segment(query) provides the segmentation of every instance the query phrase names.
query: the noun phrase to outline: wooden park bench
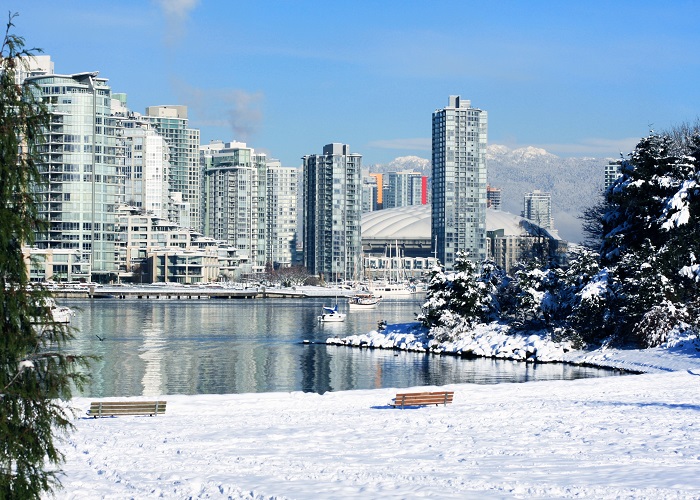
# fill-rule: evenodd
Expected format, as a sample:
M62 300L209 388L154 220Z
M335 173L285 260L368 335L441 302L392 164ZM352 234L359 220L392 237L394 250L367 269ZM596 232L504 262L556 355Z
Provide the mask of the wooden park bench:
M412 406L441 405L439 404L445 405L453 401L454 391L438 391L436 392L406 393L401 393L397 394L390 406L399 407L403 408L407 406Z
M166 401L102 401L100 402L92 402L87 414L95 418L102 417L115 416L144 415L155 416L164 414L166 409Z

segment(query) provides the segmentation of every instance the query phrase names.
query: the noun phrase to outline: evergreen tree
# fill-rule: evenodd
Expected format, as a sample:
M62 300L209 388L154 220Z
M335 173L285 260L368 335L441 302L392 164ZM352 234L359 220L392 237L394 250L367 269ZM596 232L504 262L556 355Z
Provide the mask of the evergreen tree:
M532 327L536 328L544 326L546 322L541 306L545 295L546 272L538 260L532 260L517 267L514 273L513 279L510 283L507 292L514 304L513 324L518 327Z
M54 469L63 459L56 445L54 433L69 430L71 413L60 400L69 398L72 384L79 386L86 380L77 370L84 367L87 359L63 353L63 347L71 337L71 332L64 326L54 322L46 302L48 293L29 285L22 244L31 244L34 231L42 227L31 185L41 182L37 149L42 139L43 128L49 123L47 110L29 87L15 84L15 75L24 58L32 56L36 49L25 50L23 38L12 33L14 15L10 15L0 51L0 313L2 317L2 331L0 335L0 498L37 498L44 492L60 486Z
M459 325L470 325L489 320L493 305L493 286L484 282L477 270L476 264L469 260L465 254L461 252L456 255L455 262L455 273L446 274L440 267L436 267L431 270L431 275L427 293L427 300L423 305L417 318L426 327L439 327L454 328Z
M455 265L456 273L452 276L450 301L448 303L448 308L469 324L473 324L485 320L489 297L486 286L478 279L477 272L477 265L468 259L465 253L459 252L455 258Z
M648 343L640 325L644 317L648 319L644 324L662 324L652 318L660 316L659 306L663 304L677 312L668 317L684 318L698 301L700 274L697 258L700 254L700 141L697 128L686 127L673 133L652 134L641 140L627 162L623 163L622 176L606 194L607 210L602 220L604 233L601 256L602 263L610 268L616 279L617 320L616 325L620 339L636 342L643 345Z
M444 270L439 264L430 269L429 280L426 295L426 301L421 307L421 311L416 317L424 326L429 328L439 323L450 299L450 292L448 289L448 279L444 272Z
M499 293L509 278L503 269L497 266L495 262L488 260L482 263L479 281L483 284L481 289L482 295L482 313L484 321L493 321L500 319L501 307Z

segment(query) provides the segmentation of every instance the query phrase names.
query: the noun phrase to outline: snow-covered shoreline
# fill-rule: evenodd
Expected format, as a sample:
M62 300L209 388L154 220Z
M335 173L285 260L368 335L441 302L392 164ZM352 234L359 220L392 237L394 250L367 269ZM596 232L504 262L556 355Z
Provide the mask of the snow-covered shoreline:
M550 341L537 334L512 334L508 325L496 323L478 325L456 335L456 341L442 342L428 339L427 330L418 323L387 325L386 330L380 332L375 330L367 333L339 338L328 338L327 343L333 345L386 349L393 349L444 354L495 358L527 362L549 363L556 362L617 369L638 373L653 373L683 369L696 360L700 368L700 340L694 334L673 332L668 341L659 347L648 349L611 349L606 347L589 350L577 350L568 342L556 342Z
M628 351L609 349L590 352L568 351L569 361L648 372L631 376L489 385L453 384L442 388L456 391L453 405L401 410L387 405L398 389L377 389L319 394L298 392L183 396L163 396L168 402L167 414L157 417L88 418L83 414L93 399L77 398L70 403L81 413L62 448L67 457L58 498L81 499L163 498L300 499L335 498L581 498L700 498L700 427L697 423L700 394L700 362L696 340L678 339L662 348ZM385 334L374 332L352 340L380 347L382 337L408 349L417 339L410 325L390 326ZM482 345L508 346L485 330L478 336ZM470 347L465 338L450 349ZM540 344L536 353L555 352ZM511 344L508 349L522 349L522 345Z

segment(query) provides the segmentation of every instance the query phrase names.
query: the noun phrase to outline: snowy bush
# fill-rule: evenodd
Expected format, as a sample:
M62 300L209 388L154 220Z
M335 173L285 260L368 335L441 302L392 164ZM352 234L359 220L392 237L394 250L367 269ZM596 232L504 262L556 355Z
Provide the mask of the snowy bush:
M667 301L654 306L645 314L640 322L635 325L634 334L640 339L640 343L646 347L656 347L666 342L669 338L671 331L683 331L688 329L687 321L688 317L686 309L682 307L678 307Z

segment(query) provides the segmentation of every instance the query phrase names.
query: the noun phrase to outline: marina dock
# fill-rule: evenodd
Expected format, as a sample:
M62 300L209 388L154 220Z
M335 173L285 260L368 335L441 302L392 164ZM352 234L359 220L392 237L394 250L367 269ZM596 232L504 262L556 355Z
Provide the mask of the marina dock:
M49 288L55 298L76 299L94 299L107 298L130 299L145 299L154 300L159 299L182 300L225 299L297 298L316 297L346 297L353 294L353 290L319 287L306 287L276 288L258 287L242 288L207 286L148 285L136 285L132 286L108 285L99 286L92 285L65 287L58 286Z

